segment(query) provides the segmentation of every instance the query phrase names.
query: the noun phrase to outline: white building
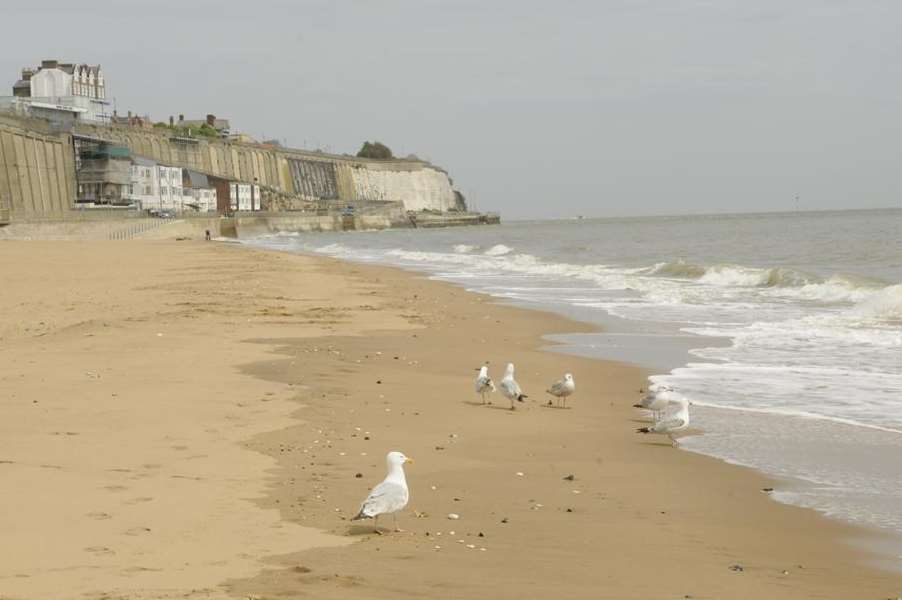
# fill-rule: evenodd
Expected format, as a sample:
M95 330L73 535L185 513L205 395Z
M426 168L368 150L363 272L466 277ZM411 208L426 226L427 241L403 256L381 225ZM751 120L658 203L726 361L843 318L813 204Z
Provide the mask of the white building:
M194 188L190 189L185 189L185 201L184 203L187 208L195 210L199 212L215 212L217 208L217 194L215 189L211 188Z
M216 211L216 190L198 180L198 185L186 188L184 184L185 170L180 167L171 167L159 164L152 160L135 156L131 170L131 179L130 200L139 204L142 210L185 212L196 211L203 212Z
M182 169L179 167L171 167L158 165L159 180L160 190L161 208L165 210L172 210L180 212L185 211L185 197L183 189L182 176Z
M231 182L229 186L231 209L233 211L261 211L261 199L260 186L244 183Z
M13 96L0 98L0 106L25 114L67 122L74 120L83 120L93 122L109 122L110 118L104 77L100 65L64 63L54 60L43 60L40 67L35 69L27 68L22 70L22 78L13 85Z
M191 198L191 201L186 200L186 206L194 210L201 212L215 212L217 209L217 194L216 189L212 187L206 175L189 169L183 169L183 188L185 196Z

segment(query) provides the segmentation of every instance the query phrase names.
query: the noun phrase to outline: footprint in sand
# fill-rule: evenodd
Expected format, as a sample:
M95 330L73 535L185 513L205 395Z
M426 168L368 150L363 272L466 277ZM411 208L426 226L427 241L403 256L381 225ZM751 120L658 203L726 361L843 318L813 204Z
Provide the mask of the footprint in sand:
M151 568L138 566L134 566L123 569L121 572L129 575L133 574L149 572L160 572L164 570L160 568Z
M117 554L113 550L107 547L103 546L93 546L91 547L87 547L83 549L86 552L93 554L97 556L109 556Z
M138 497L126 501L123 503L131 505L145 503L155 499L152 497Z
M99 520L105 520L113 517L108 513L100 511L93 511L95 512L90 512L84 515L92 519Z
M151 532L151 529L146 527L135 527L123 532L127 535L134 536L143 535Z
M104 489L111 492L117 492L124 491L130 489L126 486L118 485L108 485L110 486L106 486L102 489Z

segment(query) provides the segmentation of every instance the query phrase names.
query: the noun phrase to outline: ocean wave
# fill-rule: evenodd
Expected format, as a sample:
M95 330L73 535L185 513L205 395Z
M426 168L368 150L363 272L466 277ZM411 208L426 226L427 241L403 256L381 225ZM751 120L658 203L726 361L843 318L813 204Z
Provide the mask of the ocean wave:
M503 244L496 244L484 252L484 255L489 256L501 256L506 255L513 251L513 249Z
M458 244L453 246L454 253L463 254L469 253L478 248L478 246L465 244Z
M902 284L897 284L885 288L875 293L849 310L849 316L884 321L902 321Z
M338 243L334 243L324 246L313 249L317 252L331 255L346 254L349 250L348 248Z
M822 282L806 284L794 290L784 290L784 294L793 296L806 300L813 300L827 303L846 302L859 303L871 297L885 287L885 283L870 279L844 275L835 275Z
M762 268L731 264L701 265L679 261L663 262L638 270L638 274L667 278L695 280L699 283L719 287L760 288L770 288L773 294L807 300L829 303L849 302L858 303L866 300L888 286L888 282L863 276L837 274L825 279L799 270L781 267Z
M818 277L795 270L779 267L761 268L730 264L698 265L679 260L659 263L640 271L644 274L676 278L697 280L702 283L720 286L759 287L797 287L821 281Z

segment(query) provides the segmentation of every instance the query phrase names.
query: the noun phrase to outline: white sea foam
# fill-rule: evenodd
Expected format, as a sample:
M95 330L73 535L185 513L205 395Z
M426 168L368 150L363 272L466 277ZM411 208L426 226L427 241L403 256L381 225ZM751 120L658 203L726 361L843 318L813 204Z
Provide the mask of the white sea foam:
M497 244L483 252L487 256L502 256L510 253L513 249L503 244Z
M464 254L472 252L479 247L475 245L465 244L457 244L453 246L453 251L460 254Z
M315 251L320 253L332 255L340 255L349 253L349 248L346 247L338 243L333 243L321 247L315 248Z
M856 317L869 318L890 321L898 321L902 320L902 284L887 287L866 299L850 310L850 315Z

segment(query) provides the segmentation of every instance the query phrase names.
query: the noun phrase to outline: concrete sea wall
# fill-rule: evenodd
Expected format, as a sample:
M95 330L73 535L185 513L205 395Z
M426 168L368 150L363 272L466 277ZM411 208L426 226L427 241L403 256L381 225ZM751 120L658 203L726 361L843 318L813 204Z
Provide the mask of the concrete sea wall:
M63 217L69 210L75 195L75 165L70 136L51 132L46 126L34 125L25 127L19 120L0 117L0 223L24 219Z

